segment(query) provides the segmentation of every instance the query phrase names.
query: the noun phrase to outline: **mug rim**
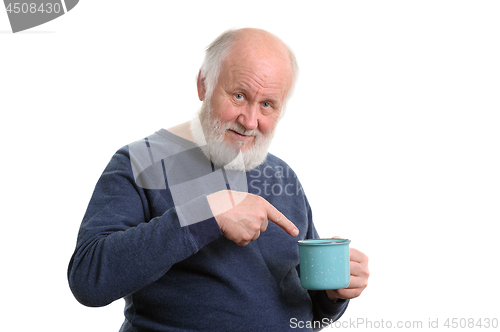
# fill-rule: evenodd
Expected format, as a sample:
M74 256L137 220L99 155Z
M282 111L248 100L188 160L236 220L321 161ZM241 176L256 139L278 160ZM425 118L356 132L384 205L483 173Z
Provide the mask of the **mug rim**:
M349 239L341 238L321 238L319 239L306 239L298 241L299 246L300 245L334 245L349 244L351 241Z

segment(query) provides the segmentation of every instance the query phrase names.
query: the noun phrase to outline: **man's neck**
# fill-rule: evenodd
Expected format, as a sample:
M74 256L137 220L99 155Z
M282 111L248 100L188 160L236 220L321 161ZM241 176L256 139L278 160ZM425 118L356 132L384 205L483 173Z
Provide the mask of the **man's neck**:
M194 142L193 136L192 136L190 128L190 121L189 121L167 129L170 132L176 135L192 142Z

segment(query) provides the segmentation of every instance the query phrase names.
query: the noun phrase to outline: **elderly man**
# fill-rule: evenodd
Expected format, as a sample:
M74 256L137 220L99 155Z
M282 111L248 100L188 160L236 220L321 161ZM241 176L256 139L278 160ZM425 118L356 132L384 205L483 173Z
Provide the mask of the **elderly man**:
M76 248L68 270L69 284L76 298L86 306L103 306L121 298L126 299L125 320L120 331L281 331L304 325L308 330L321 328L340 317L346 309L349 299L359 296L367 285L368 275L367 256L351 248L351 282L348 288L339 290L311 291L301 287L298 268L299 260L297 240L317 237L308 201L296 176L285 162L266 152L293 85L297 70L294 55L279 38L265 31L256 29L241 29L224 32L209 47L197 80L198 96L203 103L200 112L193 120L169 129L162 129L152 135L124 147L116 152L98 182L81 225Z

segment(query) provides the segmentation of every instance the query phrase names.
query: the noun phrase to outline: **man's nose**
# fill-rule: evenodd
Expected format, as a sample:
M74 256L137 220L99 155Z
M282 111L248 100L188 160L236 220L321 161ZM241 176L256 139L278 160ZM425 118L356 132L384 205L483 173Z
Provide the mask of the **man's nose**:
M244 108L239 116L238 115L237 121L242 125L248 130L253 130L257 128L258 126L258 110L257 105L254 105L250 104L245 107Z

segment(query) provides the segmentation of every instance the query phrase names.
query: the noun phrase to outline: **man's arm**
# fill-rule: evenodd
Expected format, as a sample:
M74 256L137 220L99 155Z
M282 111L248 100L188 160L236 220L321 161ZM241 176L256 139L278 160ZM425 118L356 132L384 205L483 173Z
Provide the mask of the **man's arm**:
M68 270L68 281L73 294L83 304L89 306L103 306L132 293L150 284L165 274L173 264L183 260L197 252L200 248L222 235L214 217L185 227L180 226L176 210L173 206L165 211L162 215L154 217L150 215L148 199L145 192L135 184L126 150L120 150L112 159L97 184L80 229L76 249L71 259ZM196 204L204 204L209 208L206 198L202 196Z

